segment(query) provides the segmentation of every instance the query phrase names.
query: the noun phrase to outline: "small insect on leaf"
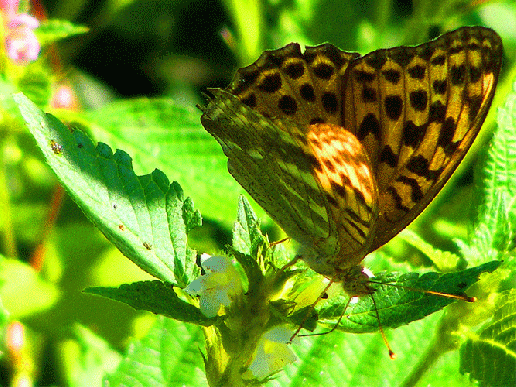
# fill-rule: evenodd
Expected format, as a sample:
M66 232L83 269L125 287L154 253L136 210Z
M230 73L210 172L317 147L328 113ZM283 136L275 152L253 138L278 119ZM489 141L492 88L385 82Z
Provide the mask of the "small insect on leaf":
M57 142L55 140L51 140L50 142L50 146L53 152L53 153L57 155L62 153L62 151L63 147Z

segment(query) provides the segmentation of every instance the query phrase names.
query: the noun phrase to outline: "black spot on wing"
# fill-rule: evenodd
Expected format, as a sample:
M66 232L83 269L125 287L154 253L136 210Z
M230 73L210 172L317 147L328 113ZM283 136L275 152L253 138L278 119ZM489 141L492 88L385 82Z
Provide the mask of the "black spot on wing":
M446 93L447 87L447 81L446 79L441 81L439 80L434 80L432 84L433 89L436 94L442 95Z
M370 113L365 116L363 120L359 126L358 131L356 134L359 140L363 140L368 134L372 134L375 138L380 139L380 124L374 113Z
M391 70L386 70L382 72L386 80L393 84L397 84L399 81L401 76L400 72L396 70L390 69Z
M327 80L331 78L334 72L334 68L332 66L325 63L321 63L316 66L313 70L314 75L319 78Z
M297 107L297 103L294 98L288 95L285 95L280 98L278 103L278 107L284 114L289 115L293 115L297 112L298 108Z
M431 65L436 66L441 66L445 64L446 59L445 55L439 55L437 56L430 61Z
M402 133L402 141L405 146L409 146L415 148L419 146L425 135L427 129L427 125L423 125L419 126L414 124L413 120L409 120L405 122Z
M362 98L364 102L375 102L377 101L376 90L372 88L366 87L364 87L362 94Z
M390 146L386 145L382 150L380 156L380 162L385 163L391 167L394 168L398 165L399 157L397 154L394 154Z
M333 93L327 92L322 95L321 100L324 110L330 114L334 114L337 112L338 108L338 101L336 95Z
M470 82L475 83L479 81L482 75L482 71L478 67L470 66L469 70L470 76Z
M282 84L281 80L281 76L280 73L274 73L266 76L265 76L259 84L258 87L259 90L266 93L272 93L276 92L280 89Z
M446 115L446 106L444 105L439 101L435 101L430 105L429 116L429 123L435 122L440 123L444 122Z
M379 50L368 55L364 58L366 63L368 65L376 70L380 70L383 67L387 60L386 55L386 51L384 50Z
M355 80L360 83L369 83L375 80L375 73L373 73L361 70L357 70L356 72L355 70Z
M331 184L331 189L341 197L345 200L347 198L347 194L346 190L344 186L332 181Z
M304 73L305 69L302 63L298 62L297 63L293 63L286 66L285 71L286 75L290 77L292 79L297 79L301 77Z
M315 92L313 87L311 84L305 83L300 88L300 94L303 99L309 102L313 102L317 99L316 98Z
M395 203L396 208L402 211L407 212L411 209L403 205L402 199L401 197L393 186L389 186L386 191L390 194Z
M406 166L407 170L411 172L428 180L434 180L438 178L442 171L442 167L438 170L429 170L429 163L427 159L421 155L417 155L419 156L412 157L408 162Z
M403 106L403 102L402 98L398 95L390 95L385 97L385 108L387 116L392 120L398 120L400 117L402 112Z
M418 111L423 111L426 109L427 105L427 91L425 90L416 90L418 91L414 91L410 92L409 96L410 102L411 107Z
M242 99L242 103L243 103L249 107L254 108L255 108L257 104L256 96L253 92L252 94L249 94L246 98Z
M424 195L419 184L416 180L416 179L401 175L397 179L397 181L409 186L411 191L411 200L416 203L423 199Z
M470 97L466 100L469 105L469 120L472 121L478 114L483 102L483 97L480 95L476 96L474 96Z
M425 61L429 61L431 58L436 49L435 46L428 44L418 48L417 53L418 57L422 58Z
M415 55L415 51L411 48L407 47L400 47L394 51L389 53L389 58L391 59L403 68L404 68L411 62Z
M322 118L318 117L314 118L310 120L310 125L314 124L325 123L325 122Z
M466 68L465 64L462 64L458 66L452 66L450 70L450 80L453 85L459 85L464 84L466 77Z
M412 78L421 80L422 79L425 77L426 68L420 65L416 65L408 69L408 72L409 74Z

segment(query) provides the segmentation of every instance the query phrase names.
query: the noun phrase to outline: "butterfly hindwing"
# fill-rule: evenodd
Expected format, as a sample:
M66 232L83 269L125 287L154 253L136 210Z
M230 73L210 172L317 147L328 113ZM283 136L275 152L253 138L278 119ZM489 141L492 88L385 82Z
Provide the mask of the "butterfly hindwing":
M245 104L265 116L271 118L290 118L303 128L307 128L309 124L324 122L340 124L340 107L342 102L341 79L348 65L359 54L344 52L329 44L306 48L305 52L301 53L299 45L292 43L282 48L274 51L265 51L256 62L247 67L238 70L237 74L228 91L236 96Z

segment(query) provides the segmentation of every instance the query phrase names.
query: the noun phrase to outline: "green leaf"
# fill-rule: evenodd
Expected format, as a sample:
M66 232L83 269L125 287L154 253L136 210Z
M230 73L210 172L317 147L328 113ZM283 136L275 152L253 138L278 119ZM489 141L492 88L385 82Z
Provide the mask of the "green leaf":
M389 358L388 351L379 332L372 334L356 334L337 332L321 336L311 336L295 339L292 347L299 360L277 376L277 380L266 385L288 387L300 386L309 387L332 386L371 386L394 387L404 386L403 381L418 362L420 355L430 343L428 334L433 331L440 317L439 313L399 329L386 331L387 338L397 357L394 361ZM420 382L417 386L471 386L467 376L458 373L456 356L449 352Z
M64 353L63 357L70 360L66 374L68 385L78 387L100 386L104 375L108 372L114 372L121 360L121 356L104 340L83 326L76 325L73 330L77 343L77 347L71 348L69 344L62 349Z
M258 0L249 0L245 2L237 0L225 0L225 4L237 30L236 33L239 39L239 44L236 44L237 54L239 58L239 62L246 65L255 60L260 54L262 50L263 27L263 12L261 12L262 2Z
M462 259L458 256L448 251L444 251L436 248L422 239L421 237L410 229L404 229L398 236L398 238L403 240L427 256L440 271L447 271L451 269L457 268L458 264Z
M136 173L147 173L155 168L162 170L173 180L179 181L184 189L189 192L203 215L224 223L229 229L234 218L230 215L234 214L234 203L243 190L230 175L227 169L227 159L217 143L204 129L200 124L200 112L195 109L184 107L170 99L136 100L114 102L100 109L86 113L86 117L92 124L91 131L97 140L107 143L114 147L125 150L133 155L133 162Z
M420 275L416 273L404 274L395 279L394 286L382 285L373 295L380 318L382 326L395 328L423 318L443 308L456 300L436 295L427 294L417 290L428 290L443 293L462 295L466 289L479 280L480 273L491 272L500 266L501 261L492 261L476 267L453 273L442 274L431 272ZM378 331L378 320L372 298L367 296L361 298L357 304L348 306L348 310L342 311L347 303L347 297L343 295L334 298L319 308L319 315L321 319L336 319L344 313L346 317L342 319L339 327L342 331L360 333Z
M249 282L249 289L251 292L258 291L257 287L261 286L263 279L263 274L257 261L268 245L268 242L259 229L259 225L255 214L248 201L244 196L240 196L239 201L237 220L234 225L233 232L233 254L238 261L242 266Z
M25 263L13 260L2 258L0 265L0 298L5 309L0 308L0 326L2 320L6 318L6 314L2 314L6 308L9 312L11 319L19 319L46 311L54 306L58 301L61 295L59 289L52 283L45 281L35 270Z
M512 289L502 294L497 298L497 308L494 312L492 320L481 328L478 334L469 334L469 338L462 346L460 350L461 360L461 372L470 374L472 378L481 382L483 386L516 386L516 291Z
M89 27L76 25L67 20L49 19L51 20L42 21L39 27L35 31L36 35L41 46L43 46L56 41L69 37L81 34L85 34L89 31Z
M95 294L125 303L137 310L144 310L178 320L204 326L208 326L217 322L216 318L207 318L201 314L200 310L191 304L180 299L177 295L172 287L160 281L141 281L130 284L124 284L117 288L107 287L96 287L84 289L86 293Z
M17 91L22 92L39 107L44 107L48 106L51 97L52 89L51 76L46 68L42 67L40 61L25 66L23 73L19 79L17 79Z
M513 92L506 97L505 104L499 108L497 117L498 127L491 141L491 145L484 150L482 167L475 176L477 181L476 188L476 193L478 212L477 227L474 238L471 244L476 247L479 252L476 256L482 256L490 253L490 250L495 249L500 252L510 251L514 245L512 237L516 232L515 220L516 216L516 83L514 83Z
M204 374L204 366L199 348L201 344L202 335L197 328L166 318L159 318L151 329L143 339L131 345L131 349L121 363L116 372L104 378L104 383L112 387L146 386L171 386L200 387L208 385Z
M185 199L181 187L175 182L171 184L163 173L157 170L148 175L136 176L132 168L132 160L125 152L118 150L114 155L108 146L101 143L95 148L89 138L77 130L71 131L52 115L42 113L35 105L19 93L14 97L27 124L48 162L60 181L88 217L120 251L145 271L162 280L184 286L189 282L188 273L193 271L192 267L195 263L187 246L186 229L200 223L200 215L193 210L191 202Z
M245 196L239 196L237 219L234 225L233 230L233 240L232 244L234 249L242 253L255 256L259 247L268 242L261 232L256 215L253 210L249 202Z

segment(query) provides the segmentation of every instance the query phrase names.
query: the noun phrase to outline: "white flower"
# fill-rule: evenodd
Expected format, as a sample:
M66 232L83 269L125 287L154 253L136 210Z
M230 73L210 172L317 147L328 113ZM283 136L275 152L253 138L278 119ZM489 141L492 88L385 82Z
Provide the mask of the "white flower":
M292 332L284 326L277 326L264 333L259 340L255 354L252 362L248 369L254 378L261 380L270 375L280 370L286 365L292 363L297 360L289 345Z
M201 259L201 266L205 269L207 273L193 281L183 290L192 295L200 295L200 309L202 314L209 318L214 317L217 315L222 305L228 307L235 296L242 294L242 286L240 276L238 272L227 257L221 256L210 256L207 254L202 254Z

